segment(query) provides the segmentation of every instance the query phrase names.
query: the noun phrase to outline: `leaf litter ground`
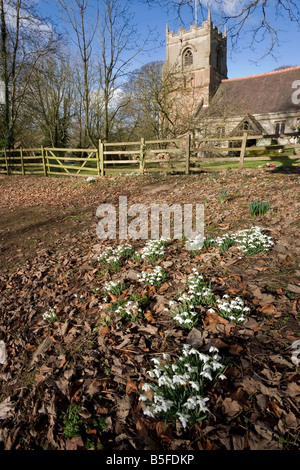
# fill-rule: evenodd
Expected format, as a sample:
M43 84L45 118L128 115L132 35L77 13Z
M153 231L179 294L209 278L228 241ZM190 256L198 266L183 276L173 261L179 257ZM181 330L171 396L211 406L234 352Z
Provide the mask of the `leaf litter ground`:
M299 173L295 167L293 172L266 170L225 171L188 176L173 175L108 177L91 183L73 178L0 177L1 194L0 309L0 339L6 348L5 364L0 365L0 445L2 449L36 450L40 449L171 450L299 450L299 367L292 359L292 345L299 339L300 273ZM125 240L103 241L96 238L96 208L102 203L118 204L118 196L128 196L128 206L135 203L205 204L205 237L218 237L257 225L262 226L275 243L269 251L246 257L235 245L223 252L215 245L195 253L186 250L182 240L168 241L163 257L153 264L136 256L124 260L120 266L110 267L97 259L109 245L117 247ZM208 413L204 420L184 426L179 419L154 418L145 414L145 404L140 399L144 384L151 382L148 372L153 368L153 361L168 353L174 362L187 344L205 355L213 345L226 365L223 378L206 389ZM169 302L186 290L186 281L194 269L203 274L217 298L240 296L251 311L245 322L237 324L203 305L197 307L199 320L190 331L174 320L168 311ZM155 286L140 281L141 271L151 271L159 265L165 273L164 282ZM247 205L253 200L270 201L270 209L265 215L252 219ZM128 301L138 303L142 310L134 318L119 314ZM103 293L103 287L110 281L120 281L125 285L121 294ZM139 254L146 241L128 241ZM52 323L42 315L51 309L56 313ZM225 189L226 202L219 200Z

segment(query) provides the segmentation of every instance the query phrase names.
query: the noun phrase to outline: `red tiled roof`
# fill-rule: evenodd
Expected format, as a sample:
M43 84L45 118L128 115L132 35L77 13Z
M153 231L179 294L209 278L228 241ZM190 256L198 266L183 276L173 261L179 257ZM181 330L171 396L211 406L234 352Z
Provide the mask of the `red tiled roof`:
M239 77L228 79L224 79L221 81L226 81L226 82L230 81L241 80L252 78L267 76L269 76L273 74L277 74L288 73L294 70L296 70L300 71L300 66L294 66L296 67L291 67L287 68L264 73L252 75L250 76Z
M215 106L223 111L227 106L230 115L237 115L249 113L253 115L258 114L264 114L291 111L299 111L300 116L300 104L293 103L292 99L293 93L297 90L291 86L296 81L300 81L300 66L290 68L258 75L223 80L219 88L208 109L212 111Z

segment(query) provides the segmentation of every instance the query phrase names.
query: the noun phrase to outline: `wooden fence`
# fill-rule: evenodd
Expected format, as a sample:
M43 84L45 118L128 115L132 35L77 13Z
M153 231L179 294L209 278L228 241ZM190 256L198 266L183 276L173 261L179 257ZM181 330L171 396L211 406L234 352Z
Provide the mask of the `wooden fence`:
M103 176L107 174L118 173L179 172L189 174L217 164L234 163L241 170L248 161L267 160L287 158L287 151L289 160L296 160L300 157L291 153L300 154L300 144L268 145L253 145L253 142L271 140L277 141L279 137L295 137L299 134L285 134L281 136L269 135L260 135L252 136L245 132L243 136L216 138L211 137L195 139L190 135L183 138L163 140L142 140L134 142L106 143L99 141L98 148L79 149L73 148L50 148L46 147L27 149L19 148L14 150L0 149L0 174L18 174L22 175L33 174L48 176L54 175L65 176Z

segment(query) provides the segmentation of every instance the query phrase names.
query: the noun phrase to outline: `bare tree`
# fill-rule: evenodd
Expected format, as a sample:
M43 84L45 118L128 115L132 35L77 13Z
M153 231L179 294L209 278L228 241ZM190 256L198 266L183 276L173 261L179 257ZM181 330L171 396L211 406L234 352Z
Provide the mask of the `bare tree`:
M137 56L144 50L149 40L150 32L142 40L138 35L136 27L134 23L134 15L130 9L128 0L103 0L102 5L103 16L101 16L99 32L100 52L99 62L100 82L103 99L104 123L103 137L107 140L109 139L116 117L125 104L123 100L119 100L117 90L121 87L129 73L129 67Z
M158 139L163 138L162 131L161 109L164 108L162 73L163 62L157 61L145 65L131 73L127 82L123 87L125 104L123 112L121 116L122 121L126 123L127 131L131 138L137 139L142 136L148 139Z
M124 87L125 97L129 101L124 111L125 121L128 127L137 138L143 136L149 139L162 139L175 137L184 134L193 127L195 109L199 104L199 93L195 90L187 83L186 76L177 70L170 70L163 66L163 62L152 62L131 73L130 79Z
M58 0L67 21L71 27L70 38L75 42L79 55L77 74L78 91L82 96L82 106L78 105L78 113L84 114L85 144L95 146L99 138L108 140L112 136L114 124L124 104L123 100L118 99L118 93L128 74L130 66L139 53L144 50L148 40L148 35L144 39L140 38L134 23L134 16L130 9L130 2L126 0L98 0L97 5L97 10L93 9L95 4L90 0ZM81 115L78 120L81 124Z
M71 34L70 36L77 46L80 58L80 73L78 70L78 77L82 82L82 98L84 110L84 128L85 146L91 145L95 146L90 126L90 113L92 86L91 82L93 74L92 65L93 42L97 30L98 22L98 10L94 10L90 0L58 0L67 21L71 27L72 31L75 35Z
M0 0L0 19L1 23L0 28L1 32L0 39L0 70L1 78L4 82L6 103L3 110L2 123L4 131L4 146L9 148L13 147L16 138L15 132L18 121L31 78L38 65L39 61L48 54L53 52L57 39L52 26L47 19L40 17L35 11L33 0Z
M74 93L74 83L72 79L72 74L71 67L66 59L51 57L44 59L40 64L39 68L32 77L26 101L27 107L32 123L42 135L44 145L55 147L66 147L69 142L71 130L71 122L74 111L73 107Z
M254 48L257 43L260 47L263 40L268 41L268 45L264 45L260 52L261 58L268 54L272 54L279 40L280 30L280 21L285 20L295 23L300 28L300 8L298 0L195 0L163 0L142 0L147 4L151 6L158 6L177 13L178 18L182 20L182 14L189 9L191 14L195 17L194 9L196 4L199 15L206 19L206 10L208 6L215 12L220 22L219 27L227 25L228 35L231 39L233 48L237 48L241 37L250 34L250 47Z

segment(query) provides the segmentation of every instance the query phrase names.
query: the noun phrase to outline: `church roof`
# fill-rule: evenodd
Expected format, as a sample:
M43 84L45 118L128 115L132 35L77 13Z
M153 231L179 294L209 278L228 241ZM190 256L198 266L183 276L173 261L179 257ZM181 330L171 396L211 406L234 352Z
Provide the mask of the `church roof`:
M290 68L263 74L231 79L222 80L221 84L218 89L208 108L206 108L205 115L209 114L211 117L227 114L232 116L249 114L253 115L285 112L290 111L300 111L300 105L293 102L292 97L296 90L299 89L300 81L300 66ZM299 84L295 84L296 80Z

